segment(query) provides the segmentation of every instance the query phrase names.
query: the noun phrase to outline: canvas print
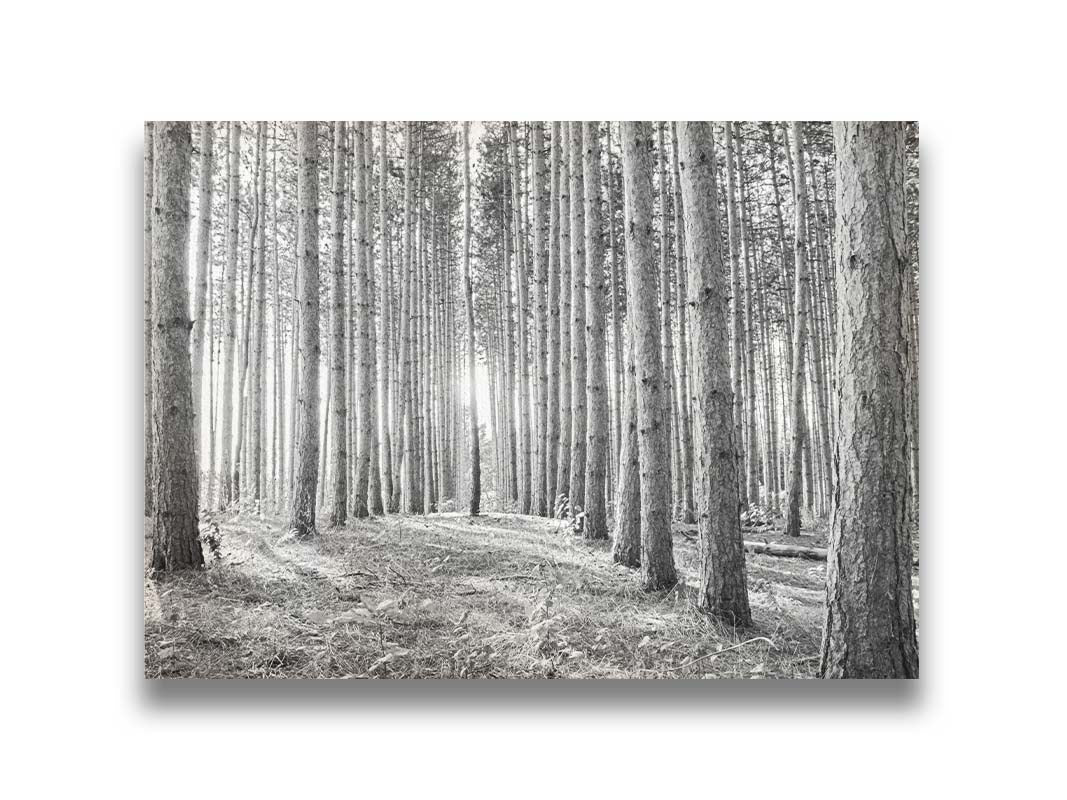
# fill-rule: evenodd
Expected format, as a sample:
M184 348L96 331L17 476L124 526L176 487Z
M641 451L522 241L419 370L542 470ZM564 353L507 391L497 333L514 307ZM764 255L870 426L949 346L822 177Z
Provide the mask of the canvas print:
M918 350L918 124L913 122L154 121L144 129L144 670L146 678L749 679L918 678L919 543Z

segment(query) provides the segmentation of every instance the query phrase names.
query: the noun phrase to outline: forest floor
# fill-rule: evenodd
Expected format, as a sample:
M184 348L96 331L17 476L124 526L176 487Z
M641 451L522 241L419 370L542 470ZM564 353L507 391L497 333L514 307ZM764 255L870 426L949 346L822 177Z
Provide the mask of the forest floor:
M474 518L456 512L423 516L392 515L325 530L315 540L299 541L286 534L282 518L218 515L217 554L205 546L205 570L156 576L146 571L151 542L147 539L144 602L146 678L804 678L816 675L821 636L825 562L745 553L753 626L736 630L702 614L696 607L699 556L694 526L675 525L675 558L684 581L668 592L643 593L636 572L611 563L610 542L586 543L562 521L493 512ZM746 541L786 542L780 531L745 530ZM797 544L826 547L825 532L805 531ZM918 577L915 573L915 602L918 611Z

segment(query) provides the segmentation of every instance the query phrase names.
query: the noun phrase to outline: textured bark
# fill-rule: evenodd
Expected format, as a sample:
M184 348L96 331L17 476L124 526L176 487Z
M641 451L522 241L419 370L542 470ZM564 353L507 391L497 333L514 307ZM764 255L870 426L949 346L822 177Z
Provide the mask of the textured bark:
M355 311L357 316L354 322L356 341L355 346L357 406L355 418L358 427L355 481L353 489L353 517L362 518L369 516L370 469L373 427L371 412L371 356L369 334L371 322L372 304L368 292L369 287L367 247L368 238L367 215L366 147L365 143L366 127L358 121L354 126L354 163L354 189L353 206Z
M727 289L722 261L712 124L704 122L684 122L679 124L680 167L688 269L688 292L694 360L693 369L694 424L699 482L699 510L697 519L701 557L701 607L735 625L748 625L751 621L746 582L744 553L739 518L739 487L736 467L729 351L729 330Z
M153 456L152 491L153 569L167 571L204 566L198 526L198 471L195 461L194 433L195 427L189 347L190 328L188 283L189 208L191 141L189 122L157 122L152 125L153 146L152 247L152 338L151 377L153 402L152 417L152 444Z
M641 506L641 572L643 588L650 591L670 588L678 581L672 551L670 503L668 438L665 420L664 378L661 351L659 315L654 302L631 302L630 313L633 317L635 376L637 403ZM626 121L623 125L624 178L626 190L626 229L628 296L632 298L653 298L657 289L658 277L653 252L653 212L650 132L647 123Z
M256 234L255 251L256 255L255 300L250 312L254 321L250 336L251 359L250 411L251 419L249 449L250 483L256 510L260 510L260 502L264 494L265 435L264 404L266 364L265 334L266 300L266 122L258 122L257 129L256 205L259 219Z
M194 435L194 445L197 455L196 465L199 473L199 456L203 432L203 421L209 416L202 413L202 396L208 277L211 249L214 124L209 121L201 123L199 171L196 263L196 273L194 287L192 346L192 391L195 420Z
M561 123L561 148L559 192L560 246L560 272L559 276L560 298L559 424L558 465L556 480L556 496L553 500L554 513L558 512L560 498L566 494L569 498L570 484L572 417L572 376L571 305L572 301L571 224L571 168L570 164L571 138L570 128L572 123Z
M792 430L787 488L787 501L785 534L795 536L799 535L801 522L800 513L802 450L807 433L806 418L804 412L805 352L807 334L807 299L809 277L806 255L806 191L803 164L802 123L795 121L792 141L793 159L796 165L795 176L796 186L795 191L794 296L793 305L795 313L791 359L792 375L790 383L791 393L790 403Z
M740 238L742 257L741 265L744 273L744 323L745 381L746 395L745 412L748 434L746 442L747 494L749 503L759 504L761 499L760 491L759 468L760 461L758 444L759 438L756 398L756 350L754 324L754 279L747 213L743 139L738 136L736 150L738 182L738 190L740 201Z
M379 163L380 167L379 190L379 235L382 269L380 302L381 328L379 358L380 394L382 492L385 499L385 510L392 512L399 510L395 498L398 487L394 485L395 464L393 431L395 427L395 374L392 343L393 335L393 308L391 242L387 198L389 163L387 150L388 142L386 122L382 121L379 125L380 144Z
M475 372L475 334L470 259L471 229L470 136L470 122L463 122L463 182L464 200L463 272L465 303L467 326L467 363L470 417L471 423L470 451L471 469L470 514L476 515L480 514L481 492L481 469L478 409Z
M143 245L144 267L144 442L145 474L144 514L148 527L147 534L151 535L153 484L153 439L152 349L153 314L152 309L152 229L154 172L153 157L153 123L146 122L144 128L144 147L145 151L143 165L144 197L144 238Z
M729 233L731 314L733 324L731 341L733 388L734 443L737 450L737 468L742 479L740 485L740 503L742 507L747 506L754 498L749 498L744 473L744 442L743 429L744 425L743 346L744 338L741 299L739 225L736 201L736 183L733 153L734 149L732 123L727 121L725 125L727 186L726 190Z
M547 516L549 505L546 492L547 457L548 369L547 269L548 257L546 235L548 211L545 194L544 136L542 122L536 121L533 126L534 226L533 256L534 260L535 284L534 306L535 316L537 379L536 383L537 429L534 437L535 447L535 466L532 487L532 513L541 516Z
M372 122L363 122L365 133L364 137L366 180L366 284L368 341L367 347L369 411L370 415L370 453L368 499L370 514L382 515L385 511L382 490L379 416L381 406L379 398L379 374L377 366L377 326L375 311L376 286L373 247L374 193L372 184L374 156Z
M411 122L405 122L404 137L405 159L404 186L404 217L400 322L400 398L403 445L401 476L401 506L406 513L418 513L422 500L417 491L415 452L416 445L412 377L412 355L413 247L412 240L413 172L412 165L413 157Z
M229 122L229 142L226 259L223 293L223 335L221 365L221 418L219 448L219 485L218 506L224 509L233 501L233 489L231 473L234 375L237 352L236 287L238 263L240 165L240 147L241 127L239 122Z
M615 214L614 191L614 176L612 164L611 133L611 123L607 121L607 197L608 201L607 242L610 268L611 308L613 336L613 356L612 371L613 393L616 400L616 413L614 423L613 451L617 460L621 459L623 418L624 414L623 346L621 318L621 306L618 295L619 283L614 223Z
M629 314L626 323L627 336L631 344L626 358L624 396L620 409L620 416L622 420L622 433L616 494L615 527L613 534L612 558L616 563L635 568L641 565L641 498L635 365L633 355L633 315Z
M678 355L677 406L679 422L678 436L680 444L680 456L679 467L682 490L682 504L680 515L684 522L691 523L695 520L693 477L693 440L691 424L691 395L689 365L688 305L686 297L686 230L683 219L684 205L680 180L679 150L677 123L671 122L672 162L676 251L676 306L678 310Z
M510 143L512 186L512 208L513 220L515 284L517 304L517 357L518 401L518 496L520 513L530 513L531 471L532 446L531 448L529 358L527 318L527 289L528 279L525 255L519 168L517 149L518 130L517 123L512 122L510 129Z
M557 475L559 460L560 420L560 316L561 312L560 293L561 229L560 211L561 124L558 120L551 123L551 153L550 162L548 254L547 316L548 334L547 368L548 376L546 415L547 427L545 436L546 464L545 469L547 512L550 517L554 514L557 492Z
M601 224L600 165L601 158L599 124L595 122L583 122L584 158L583 171L585 210L584 220L585 256L586 355L587 359L586 400L588 413L585 470L584 534L587 539L608 539L605 486L608 451L608 404L605 356L605 294Z
M673 499L678 496L676 482L677 472L672 463L678 460L675 436L675 426L672 420L675 390L673 372L673 341L671 317L671 288L669 266L670 232L670 217L668 211L668 193L666 171L666 151L664 137L664 123L658 122L657 127L657 149L658 187L660 202L660 267L659 294L661 309L659 317L664 383L664 423L668 445L667 478L668 491L674 505Z
M319 366L321 351L319 340L319 215L318 183L319 160L316 122L300 122L297 127L298 151L298 202L300 257L298 265L300 294L300 335L301 365L295 425L297 429L297 449L293 490L291 495L289 524L299 537L315 535L315 502L318 472L319 438Z
M331 401L333 420L333 434L330 453L330 467L331 483L329 495L329 526L343 526L347 518L348 490L348 455L346 430L348 415L347 400L346 339L347 322L345 312L346 287L344 248L344 219L346 180L345 175L345 154L346 130L344 122L335 122L333 128L331 203L331 347L330 351L331 387Z
M834 122L833 128L836 157L836 234L838 366L836 400L839 422L834 461L837 471L827 570L827 598L820 675L831 678L918 678L919 662L911 583L910 495L906 376L909 356L907 321L909 275L904 217L904 145L902 124L893 122Z
M586 507L585 491L586 431L586 374L587 370L585 302L586 286L583 155L583 122L570 122L569 174L570 185L571 303L570 332L571 354L571 438L568 494L572 516Z

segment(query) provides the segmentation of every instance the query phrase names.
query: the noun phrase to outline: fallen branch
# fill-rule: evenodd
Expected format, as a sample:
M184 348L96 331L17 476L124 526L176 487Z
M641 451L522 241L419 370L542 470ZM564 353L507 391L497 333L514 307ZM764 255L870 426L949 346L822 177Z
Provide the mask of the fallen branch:
M744 541L744 549L749 552L764 554L775 556L801 558L811 560L826 561L828 556L828 550L824 548L772 543ZM919 567L919 557L915 556L912 561L914 567Z
M740 648L750 643L758 641L764 641L774 647L774 642L766 637L755 637L727 648L696 658L675 667L668 667L668 671L677 671L702 661L716 657L723 654Z

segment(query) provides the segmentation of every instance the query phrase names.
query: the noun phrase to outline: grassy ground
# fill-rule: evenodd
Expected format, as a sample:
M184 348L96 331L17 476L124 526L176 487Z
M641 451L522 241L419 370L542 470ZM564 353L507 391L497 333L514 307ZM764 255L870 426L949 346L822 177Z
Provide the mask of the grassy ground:
M606 678L613 677L712 678L809 677L816 671L822 616L824 563L748 553L747 566L754 625L735 632L695 609L697 546L691 526L676 529L675 558L687 581L668 593L642 593L635 573L611 563L608 543L588 545L559 522L511 514L487 514L474 519L459 513L356 521L305 543L288 537L281 519L218 516L220 549L204 571L145 577L145 677L335 678ZM808 535L801 543L822 546L826 538ZM774 533L749 533L745 537L775 541Z

